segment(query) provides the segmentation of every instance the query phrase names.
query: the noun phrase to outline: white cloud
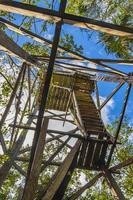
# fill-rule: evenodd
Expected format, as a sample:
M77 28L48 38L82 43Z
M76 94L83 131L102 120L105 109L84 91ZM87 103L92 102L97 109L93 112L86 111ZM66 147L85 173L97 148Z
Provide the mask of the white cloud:
M109 124L110 120L110 113L111 111L114 107L114 101L112 98L105 106L105 108L104 106L101 112L102 118L105 124ZM101 104L106 98L104 97L100 97Z
M101 116L104 123L106 125L110 123L110 115L111 111L114 107L114 100L113 99L109 99L111 100L102 108L101 112ZM100 104L101 104L105 101L106 97L104 97L100 96ZM96 96L93 96L94 101L96 102Z

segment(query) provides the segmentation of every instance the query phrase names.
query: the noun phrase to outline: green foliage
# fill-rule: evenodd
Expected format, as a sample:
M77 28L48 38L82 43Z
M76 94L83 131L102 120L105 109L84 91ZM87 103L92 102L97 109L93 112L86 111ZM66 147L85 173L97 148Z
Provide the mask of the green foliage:
M60 42L61 46L65 47L66 49L74 51L81 54L83 53L83 47L81 45L79 46L76 44L75 44L73 36L69 34L64 34L64 37L60 39Z
M86 16L96 19L105 20L114 23L132 27L132 19L133 15L132 10L132 1L118 0L79 0L68 0L67 12L74 14ZM106 34L100 33L99 36L99 41L105 46L107 53L115 53L118 57L125 58L130 58L132 53L133 47L132 41L124 37L120 38L115 36L111 36ZM133 146L129 138L133 131L132 127L128 125L128 120L124 122L122 127L121 132L119 139L122 144L117 148L111 164L113 165L126 159L132 155L133 151ZM19 187L18 178L21 183L22 177L13 169L12 169L0 192L0 200L15 199ZM90 189L81 197L78 199L85 200L92 199L107 200L111 200L113 199L108 189L107 185L104 181L100 179L100 182ZM133 175L133 167L129 166L122 170L120 175L118 175L115 177L118 182L123 190L127 198L130 199L132 198L132 191L133 179L131 178ZM46 56L50 54L49 48L40 44L27 42L28 43L23 44L23 48L31 54L35 55ZM83 48L75 43L74 37L68 34L64 34L64 37L60 39L60 45L61 45L70 50L75 51L79 53L83 53ZM66 192L66 198L82 186L81 177L81 170L75 170L67 191ZM42 185L45 187L56 170L56 167L52 166L48 166L42 173L39 180L39 191L43 190ZM7 99L11 93L11 89L5 81L1 86L0 101L2 106L7 103ZM52 155L59 145L57 141L56 143L51 143L46 145L44 160L46 161L50 155ZM32 27L36 24L34 18L26 17L26 20L23 18L21 26L22 26L29 30L32 30ZM84 176L86 181L90 180L94 175L92 172L83 170L82 173ZM64 156L68 153L68 149L64 148L61 152L62 153L55 158L57 162L62 160ZM107 128L114 134L115 133L116 127L118 121L116 121ZM0 12L0 15L6 17L11 20L15 19L14 16L5 12ZM42 28L39 32L45 33L49 25L45 22L41 24L41 28ZM22 2L36 5L41 0L24 0ZM0 158L1 165L8 159L7 155L3 156L3 154ZM25 171L27 168L29 163L18 163ZM45 3L47 2L47 7L51 8L51 5L49 1L44 1ZM29 158L29 153L25 153L22 157ZM5 134L8 132L6 129Z
M28 42L23 45L23 49L24 49L28 52L33 55L43 56L47 56L48 54L48 48L47 48L44 46L37 44L35 44Z
M8 83L5 81L4 80L1 84L0 97L0 104L1 106L6 105L7 101L7 99L11 93L12 90ZM10 80L10 76L9 79L8 77L6 77Z
M133 11L132 13L133 7L133 1L127 0L129 1L121 0L88 0L80 0L76 1L72 0L69 0L68 3L67 12L74 14L81 15L87 17L87 16L91 18L100 20L105 21L116 24L129 27L133 27ZM133 39L131 39L124 37L118 37L103 33L99 33L99 42L105 46L105 49L108 54L111 53L115 53L115 55L119 58L127 59L132 58L133 44Z
M9 199L11 200L15 200L16 195L15 195L17 192L19 185L17 182L19 180L20 176L20 174L16 171L14 169L12 170L11 170L8 176L8 177L5 182L3 186L2 187L1 191L0 192L0 200L9 200Z

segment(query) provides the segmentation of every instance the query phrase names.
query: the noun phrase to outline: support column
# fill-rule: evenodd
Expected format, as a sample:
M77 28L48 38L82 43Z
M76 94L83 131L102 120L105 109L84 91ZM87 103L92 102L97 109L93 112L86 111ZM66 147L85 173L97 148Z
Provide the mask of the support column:
M35 198L35 196L38 184L38 179L40 174L42 161L44 148L45 143L46 135L48 124L49 119L45 117L44 120L39 137L35 153L32 166L28 181L27 180L27 184L26 184L23 196L23 198L21 199L26 200L30 200Z
M59 40L60 38L61 30L63 23L63 19L59 19L61 20L56 24L55 31L52 48L51 50L50 59L47 71L47 73L44 86L42 92L41 102L40 103L38 117L37 121L36 128L32 145L30 160L28 168L27 177L25 187L25 188L28 186L26 186L28 182L32 172L32 167L34 164L34 159L36 152L37 145L38 143L39 137L41 130L44 113L47 101L48 94L51 80L54 67L54 64L56 56ZM61 0L59 11L60 14L64 14L66 6L67 0Z

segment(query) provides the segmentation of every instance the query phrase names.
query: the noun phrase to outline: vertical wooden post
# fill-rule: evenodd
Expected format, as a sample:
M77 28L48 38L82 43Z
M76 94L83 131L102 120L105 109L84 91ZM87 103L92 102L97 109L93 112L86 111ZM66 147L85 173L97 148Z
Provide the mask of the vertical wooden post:
M31 170L28 181L27 181L24 191L22 200L31 200L35 198L36 190L37 190L39 174L40 174L42 161L44 148L45 143L46 135L48 124L49 119L45 117L43 123L40 133L38 141L36 148L34 157L32 165Z
M30 173L32 169L31 169L33 161L35 154L36 147L38 142L39 136L41 130L44 113L47 101L48 94L51 80L54 67L54 64L58 47L59 39L60 39L61 29L63 24L63 20L62 19L58 22L57 23L55 29L55 31L52 48L51 50L50 59L47 71L47 73L44 86L42 90L42 95L39 107L39 111L37 121L36 128L33 140L31 152L29 165L28 168L27 178L26 182L27 184L28 180ZM64 14L66 6L67 0L61 0L59 11L60 14Z

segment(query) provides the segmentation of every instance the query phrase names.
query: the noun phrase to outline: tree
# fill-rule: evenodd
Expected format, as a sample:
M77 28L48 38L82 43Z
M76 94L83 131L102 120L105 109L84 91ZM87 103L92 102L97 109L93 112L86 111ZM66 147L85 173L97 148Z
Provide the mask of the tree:
M72 13L78 15L80 15L94 19L110 22L111 23L129 27L133 27L133 21L132 23L133 15L132 11L133 9L133 2L129 0L128 1L122 0L112 0L114 1L106 0L101 0L103 1L97 0L91 0L87 1L81 0L76 1L72 0L69 0L68 3L67 12ZM131 39L124 37L119 37L110 35L103 33L99 33L99 42L106 47L105 48L105 49L109 55L109 53L114 53L118 58L122 58L127 59L132 58L133 44L133 39Z

